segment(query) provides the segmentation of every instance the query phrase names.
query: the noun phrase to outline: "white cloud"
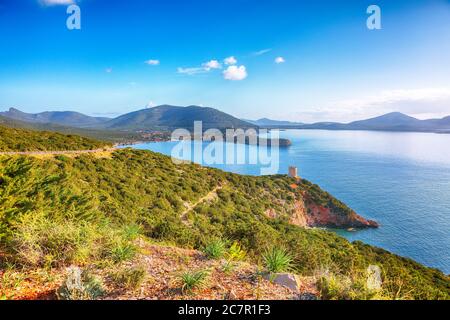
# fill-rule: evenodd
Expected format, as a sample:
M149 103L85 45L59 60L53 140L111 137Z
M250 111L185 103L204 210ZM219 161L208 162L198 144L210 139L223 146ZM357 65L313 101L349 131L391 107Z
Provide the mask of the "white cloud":
M270 48L266 49L265 49L258 51L254 52L252 55L256 56L260 56L265 54L273 50Z
M209 72L212 70L217 69L221 69L222 67L221 63L219 61L215 60L211 60L207 62L206 62L201 65L201 67L190 67L186 68L180 67L176 71L181 74L193 75L205 73Z
M180 67L177 69L177 73L190 75L194 75L209 72L202 67L194 67L186 68Z
M155 59L151 59L144 62L149 65L154 66L160 65L160 61Z
M285 62L285 59L284 58L280 56L281 57L277 57L275 60L276 65L277 64L281 64Z
M203 68L207 71L209 71L213 69L218 69L222 68L222 66L219 61L215 60L212 60L202 64Z
M43 5L47 6L62 5L68 5L73 4L76 2L73 0L40 0L39 2Z
M105 71L107 73L112 73L113 69L114 68L106 68Z
M238 66L230 66L223 72L224 78L224 79L233 81L237 81L244 80L248 75L246 69L246 67L242 65L243 66L236 67Z
M224 58L224 63L227 65L233 65L237 64L237 61L235 57L233 56L231 56L229 57L225 59Z
M422 88L420 89L407 89L385 90L375 95L357 99L352 99L341 101L338 104L343 107L348 108L360 107L381 106L394 105L403 102L417 102L422 101L433 102L450 99L450 88Z

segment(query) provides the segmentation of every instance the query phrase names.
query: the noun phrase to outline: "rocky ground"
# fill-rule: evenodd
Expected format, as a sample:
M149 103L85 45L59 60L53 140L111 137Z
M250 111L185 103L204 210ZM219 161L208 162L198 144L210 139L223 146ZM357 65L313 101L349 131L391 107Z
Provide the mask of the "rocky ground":
M139 242L140 252L133 261L117 266L112 266L104 268L90 268L91 272L102 280L105 293L100 299L113 300L181 300L185 299L202 300L260 300L271 299L280 300L303 299L315 299L317 295L313 279L307 278L302 278L298 290L292 290L264 279L258 267L246 262L237 262L230 271L224 267L226 260L209 260L202 252L147 243ZM0 272L0 279L4 279L0 288L0 297L11 299L57 299L56 292L63 282L67 273L67 269L54 270L39 270L32 272L26 272L26 277L21 276L17 273ZM204 286L189 292L183 292L179 279L181 274L186 270L193 271L199 270L206 271L207 275ZM132 289L117 282L114 276L120 270L131 270L137 268L146 272L141 283L136 287Z

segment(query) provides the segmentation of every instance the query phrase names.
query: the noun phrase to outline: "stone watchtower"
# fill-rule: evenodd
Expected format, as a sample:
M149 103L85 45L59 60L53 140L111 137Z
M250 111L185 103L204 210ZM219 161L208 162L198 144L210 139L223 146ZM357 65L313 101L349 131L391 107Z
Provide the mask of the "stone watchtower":
M298 171L297 167L291 166L289 168L289 177L295 178L296 179L300 179L300 177L298 175Z

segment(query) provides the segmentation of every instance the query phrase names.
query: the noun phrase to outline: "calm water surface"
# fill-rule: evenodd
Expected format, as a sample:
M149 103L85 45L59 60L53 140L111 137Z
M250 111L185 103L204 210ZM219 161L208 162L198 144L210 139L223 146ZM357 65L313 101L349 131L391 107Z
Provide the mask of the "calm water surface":
M398 133L354 131L288 130L281 133L281 137L289 138L293 143L291 147L280 150L280 162L279 173L286 173L289 165L296 165L301 176L316 183L347 204L365 217L378 221L381 225L380 229L354 232L336 231L350 240L360 240L414 259L426 265L438 268L448 274L450 273L450 135L444 135L425 133ZM260 175L260 165L210 165L217 168L236 173L254 175ZM170 155L175 142L164 142L136 145L132 147Z

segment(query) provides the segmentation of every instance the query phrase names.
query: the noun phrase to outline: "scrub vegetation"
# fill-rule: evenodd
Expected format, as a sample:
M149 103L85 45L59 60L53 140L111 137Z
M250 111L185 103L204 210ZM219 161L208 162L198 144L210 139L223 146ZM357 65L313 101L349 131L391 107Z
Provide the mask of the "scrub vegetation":
M299 183L286 176L251 177L233 174L192 164L174 165L169 157L151 152L124 149L114 152L109 158L100 158L87 154L71 157L60 155L45 159L23 156L0 156L0 276L15 274L12 269L26 274L38 269L64 268L73 265L83 268L103 268L122 265L140 253L136 241L146 241L170 243L181 248L202 250L211 259L223 259L228 263L241 260L263 265L273 272L292 270L302 276L317 276L322 298L357 299L374 298L397 299L450 299L450 282L448 276L437 270L425 267L411 260L359 242L352 243L334 233L315 228L303 228L289 223L290 208L308 192L314 200L341 209L340 214L352 214L351 210L315 185L304 180ZM141 269L123 269L112 276L125 287L136 288L146 275ZM377 293L368 292L364 285L366 270L371 264L381 267L383 286ZM51 148L96 148L103 144L80 138L59 136L61 146L50 141ZM191 291L208 280L203 272L198 274L185 274L181 277L184 290ZM75 296L97 297L100 291L98 283L85 277L85 281L96 284L81 288ZM18 148L28 151L39 138L30 136L30 142L22 145L2 141L4 149ZM183 216L187 208L213 191L218 195L200 203ZM265 214L269 208L280 214L276 218L270 218ZM61 291L61 297L72 298L71 290ZM27 134L20 133L21 141L27 141ZM65 139L73 141L66 144Z

